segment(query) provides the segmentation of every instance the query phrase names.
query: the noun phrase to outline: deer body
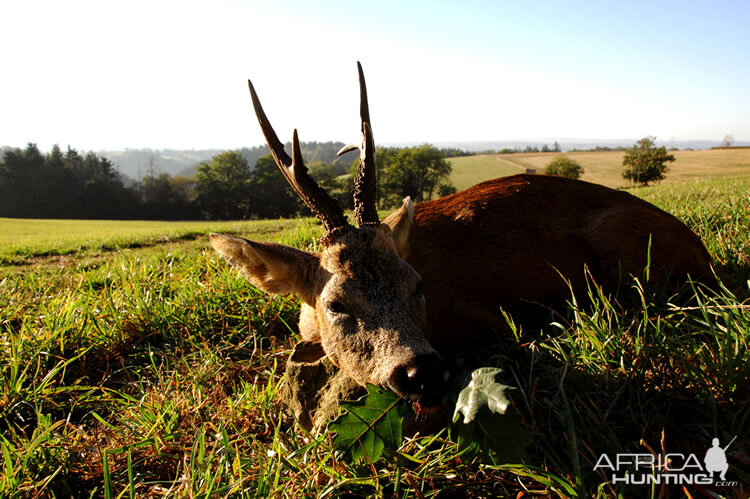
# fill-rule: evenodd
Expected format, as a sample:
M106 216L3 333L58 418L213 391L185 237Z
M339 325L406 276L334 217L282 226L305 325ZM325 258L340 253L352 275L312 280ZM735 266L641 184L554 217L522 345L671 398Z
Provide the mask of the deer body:
M622 283L629 284L631 276L641 276L646 266L650 248L651 275L656 279L711 278L711 259L699 238L675 217L633 195L595 184L554 176L520 174L488 181L446 197L416 205L414 219L409 232L408 247L402 250L406 260L423 277L427 314L426 337L440 351L449 351L475 331L480 332L501 327L499 307L520 306L526 311L544 312L543 307L561 306L571 293L562 275L576 292L585 291L585 267L598 283L613 291ZM385 224L395 224L401 213L397 212L384 220Z
M302 302L300 332L304 339L319 344L332 362L357 382L387 386L405 399L419 399L424 406L439 401L449 375L439 351L451 355L461 351L463 343L475 333L499 328L499 307L526 303L553 307L571 296L565 277L576 292L585 285L584 268L588 268L597 281L612 289L631 275L640 275L646 265L651 236L651 275L677 277L710 275L710 259L699 239L674 217L634 196L594 184L559 177L519 175L484 182L462 192L414 206L410 199L381 223L375 208L375 152L363 73L359 65L362 140L360 166L355 184L354 203L358 228L351 226L337 202L308 175L295 129L290 158L265 115L251 83L250 90L256 114L276 163L289 183L322 222L326 231L319 254L289 247L212 233L211 245L255 285L270 293L295 293Z

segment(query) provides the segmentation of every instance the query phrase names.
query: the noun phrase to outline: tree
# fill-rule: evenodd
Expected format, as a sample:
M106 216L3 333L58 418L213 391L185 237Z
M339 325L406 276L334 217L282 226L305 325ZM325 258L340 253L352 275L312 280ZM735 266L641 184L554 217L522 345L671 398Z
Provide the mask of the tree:
M125 210L129 209L126 192L118 173L111 162L105 158L96 156L94 152L88 152L79 164L81 178L83 178L83 195L81 200L84 217L93 214L98 218L119 218Z
M732 134L727 134L724 138L723 140L723 144L721 144L725 147L731 147L731 146L734 141L734 137Z
M274 218L294 215L300 212L303 206L300 200L279 170L272 156L268 154L259 158L252 173L250 188L252 193L250 207L252 215L262 218Z
M553 152L561 152L561 149L559 144L556 140L553 145Z
M39 179L44 170L45 159L35 144L29 143L25 149L13 149L5 152L2 163L0 163L0 216L11 217L32 217L39 216L37 204L41 201L41 196Z
M450 163L445 160L439 150L427 143L421 146L398 150L390 159L383 169L380 185L381 189L380 199L384 199L386 204L397 205L403 197L410 196L417 203L431 198L440 184L446 184L452 170Z
M577 161L572 159L565 155L560 155L549 162L545 168L545 173L549 175L556 175L576 179L580 178L584 171L582 165Z
M308 166L310 175L318 184L322 188L326 190L330 193L332 193L340 189L341 187L334 165L321 162L314 162Z
M70 171L66 168L65 155L56 143L45 157L45 165L43 173L37 180L41 191L37 205L45 218L73 218L83 215L74 209L75 202L71 194L73 187L73 179Z
M228 151L214 156L209 163L200 163L197 168L195 191L198 204L205 218L232 219L241 219L249 217L251 172L247 162L238 152Z
M451 164L445 159L442 151L429 144L424 144L417 147L399 149L395 148L376 148L377 191L376 204L380 209L388 208L400 205L403 198L410 195L416 203L432 198L434 194L443 195L455 191L449 180L452 169ZM347 178L342 184L342 198L344 205L350 207L354 181L357 175L359 166L359 160L354 160Z
M34 144L29 144L24 150L14 149L5 151L0 167L0 216L47 218L122 218L132 212L134 206L132 193L125 188L119 174L108 160L91 153L82 156L69 147L64 155L58 146L54 146L49 154L43 155Z
M190 202L190 190L192 182L184 177L170 177L168 173L162 173L156 177L148 176L144 178L140 186L142 198L143 209L145 217L150 219L169 220L192 218L195 214Z
M624 178L643 185L647 186L649 182L662 180L669 168L666 163L675 161L674 155L667 152L666 147L662 146L657 148L655 145L655 137L644 137L637 142L634 146L627 150L623 160L623 165L625 168L622 174Z

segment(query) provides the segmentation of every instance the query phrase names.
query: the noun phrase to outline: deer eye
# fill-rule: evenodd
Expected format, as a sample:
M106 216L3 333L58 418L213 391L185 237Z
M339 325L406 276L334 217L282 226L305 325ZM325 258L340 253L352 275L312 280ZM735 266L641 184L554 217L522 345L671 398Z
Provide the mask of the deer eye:
M346 314L347 310L345 306L340 302L336 301L330 301L332 302L328 302L327 307L330 312L334 314Z

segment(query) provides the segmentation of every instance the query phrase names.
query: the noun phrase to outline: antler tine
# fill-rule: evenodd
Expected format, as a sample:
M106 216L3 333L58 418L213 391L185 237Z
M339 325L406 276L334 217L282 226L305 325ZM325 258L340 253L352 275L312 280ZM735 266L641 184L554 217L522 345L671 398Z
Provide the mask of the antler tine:
M249 79L248 83L252 101L255 112L265 138L277 165L282 171L285 177L289 180L288 172L286 169L292 165L292 159L286 153L281 142L278 138L265 113L252 83Z
M327 191L319 186L309 174L304 162L296 128L293 133L293 158L288 156L265 114L251 81L248 80L249 88L254 109L265 138L277 165L293 189L320 220L327 232L324 241L330 240L335 231L351 227L338 202L329 195Z
M369 106L367 96L366 84L361 63L357 61L358 74L360 89L360 114L362 122L370 123Z
M376 173L375 146L371 127L365 79L360 61L357 62L360 90L360 110L362 133L362 145L360 149L360 163L354 189L354 203L355 215L360 226L380 224L375 203L376 199Z

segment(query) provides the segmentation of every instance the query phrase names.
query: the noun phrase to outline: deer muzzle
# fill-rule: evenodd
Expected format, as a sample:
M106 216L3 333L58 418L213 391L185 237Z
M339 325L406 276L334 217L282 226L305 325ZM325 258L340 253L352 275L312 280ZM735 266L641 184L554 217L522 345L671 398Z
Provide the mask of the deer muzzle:
M444 360L438 354L425 354L415 357L411 362L396 367L390 377L388 387L402 398L414 401L418 401L424 406L430 406L439 405L442 398L445 393L450 373Z

